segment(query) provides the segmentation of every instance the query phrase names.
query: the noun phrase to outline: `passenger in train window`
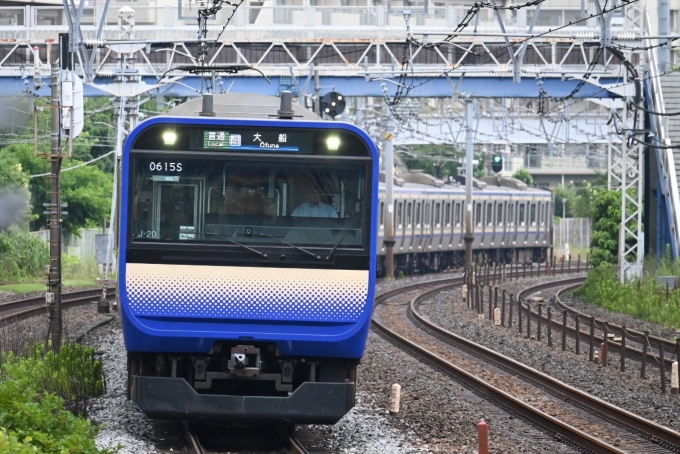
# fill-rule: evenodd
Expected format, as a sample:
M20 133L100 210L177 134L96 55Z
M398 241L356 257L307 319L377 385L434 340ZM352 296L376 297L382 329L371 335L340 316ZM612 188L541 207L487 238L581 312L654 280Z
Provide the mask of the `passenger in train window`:
M337 211L332 206L320 201L322 192L320 187L314 183L308 183L305 187L304 193L308 201L303 203L296 208L291 215L297 217L310 217L333 218L338 218Z

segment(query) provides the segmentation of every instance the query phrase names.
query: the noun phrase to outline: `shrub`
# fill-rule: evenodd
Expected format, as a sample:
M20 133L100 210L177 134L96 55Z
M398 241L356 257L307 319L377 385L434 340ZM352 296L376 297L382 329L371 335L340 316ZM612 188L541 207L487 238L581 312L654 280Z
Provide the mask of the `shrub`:
M115 452L107 449L99 450L94 443L99 429L88 421L77 417L64 409L64 403L61 398L52 394L41 394L34 390L27 379L0 381L0 452L59 454L65 453L74 454L107 454Z
M34 344L25 358L11 353L3 357L2 372L5 378L11 380L25 380L31 388L42 394L54 394L63 400L66 408L76 415L86 416L91 402L91 398L101 395L104 391L104 379L101 361L95 359L94 349L78 344L64 344L57 355L52 351L45 352L44 344Z
M27 436L23 441L19 441L15 432L11 433L5 430L0 430L0 453L25 454L39 453L36 447L30 445L32 438Z
M26 278L43 276L45 267L49 263L46 243L39 238L32 235L27 231L20 228L12 228L8 230L0 232L0 281L18 280Z

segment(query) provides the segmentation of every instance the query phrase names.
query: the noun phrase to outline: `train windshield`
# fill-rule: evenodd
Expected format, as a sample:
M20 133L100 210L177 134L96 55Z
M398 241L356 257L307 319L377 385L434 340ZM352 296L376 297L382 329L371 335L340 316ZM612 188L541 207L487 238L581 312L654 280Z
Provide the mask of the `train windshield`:
M219 161L204 159L137 158L133 162L133 180L131 186L131 236L133 242L202 242L250 245L285 245L363 248L369 221L367 193L367 166L361 165L310 163Z

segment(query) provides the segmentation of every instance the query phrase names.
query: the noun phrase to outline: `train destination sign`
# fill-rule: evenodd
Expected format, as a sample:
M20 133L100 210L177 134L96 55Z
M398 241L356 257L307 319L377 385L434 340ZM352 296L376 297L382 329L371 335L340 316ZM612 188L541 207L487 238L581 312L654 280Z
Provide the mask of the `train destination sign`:
M232 130L207 129L195 132L191 135L191 149L211 151L260 152L306 153L312 153L313 134L287 131L251 130Z

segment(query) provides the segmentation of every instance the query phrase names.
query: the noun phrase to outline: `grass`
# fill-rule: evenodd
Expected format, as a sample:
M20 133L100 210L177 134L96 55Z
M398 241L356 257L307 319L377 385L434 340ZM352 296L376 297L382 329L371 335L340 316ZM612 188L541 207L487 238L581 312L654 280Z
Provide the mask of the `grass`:
M626 314L670 328L680 329L680 290L671 288L667 289L657 284L657 276L680 276L680 262L674 263L665 260L658 269L655 263L648 263L645 272L640 280L621 284L618 280L616 267L604 264L590 271L585 283L574 294L582 297L589 302L613 311Z
M0 285L0 291L5 291L20 294L24 294L37 291L46 291L46 283L18 283L16 284L12 284ZM63 280L63 286L68 287L94 287L98 286L97 280L93 279L79 278L81 279L67 279Z

